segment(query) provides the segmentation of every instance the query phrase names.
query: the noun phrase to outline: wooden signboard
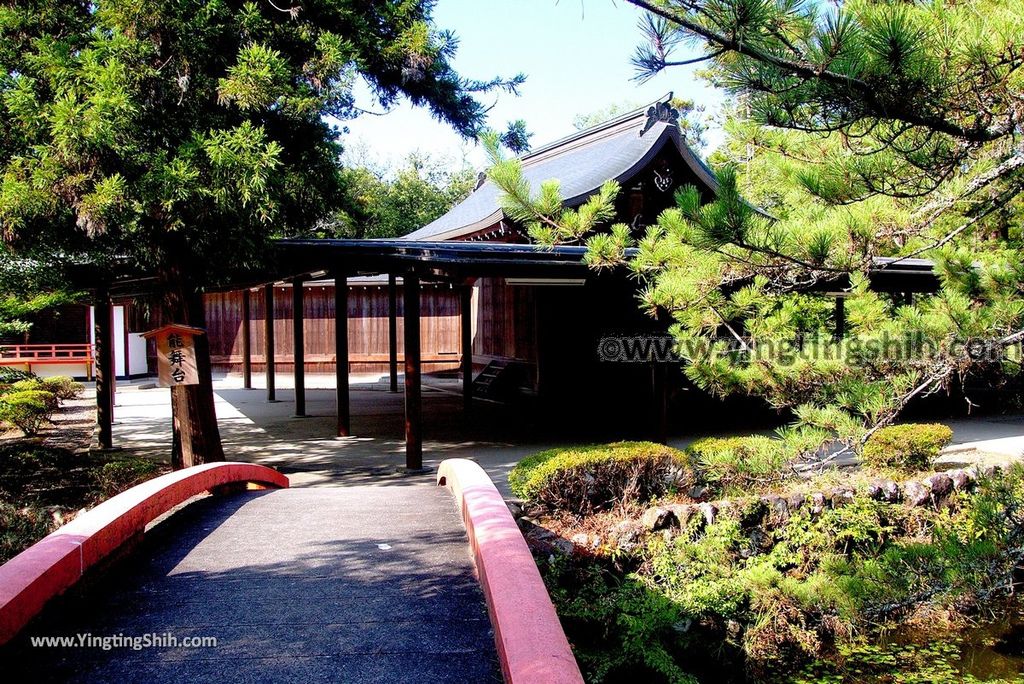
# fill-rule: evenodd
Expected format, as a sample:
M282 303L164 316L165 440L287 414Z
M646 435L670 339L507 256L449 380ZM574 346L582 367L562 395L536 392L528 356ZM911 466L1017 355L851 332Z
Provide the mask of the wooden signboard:
M155 339L157 348L158 370L158 384L162 387L173 387L199 384L199 379L195 351L195 336L205 334L203 329L177 324L171 324L143 334L146 339Z

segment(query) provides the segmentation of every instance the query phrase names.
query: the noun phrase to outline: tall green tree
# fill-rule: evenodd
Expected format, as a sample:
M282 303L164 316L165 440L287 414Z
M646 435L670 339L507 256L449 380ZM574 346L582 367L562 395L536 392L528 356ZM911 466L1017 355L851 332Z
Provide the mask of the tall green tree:
M704 354L690 370L711 390L753 392L797 410L798 424L862 436L893 418L912 399L972 373L989 373L990 378L1018 372L1024 283L1020 220L1024 157L1018 133L1021 112L1024 18L1017 3L1008 1L905 3L858 0L825 5L787 0L629 0L648 11L646 38L633 59L642 79L681 62L674 53L684 43L702 48L709 78L735 96L729 143L719 159L732 165L723 178L726 192L711 206L698 207L693 192L679 197L679 209L646 238L635 266L649 273L648 300L676 310L681 338L708 337L710 319L731 319L763 337L780 337L787 326L806 325L807 297L794 293L847 275L852 343L886 340L905 342L901 355L863 358L827 341L823 352L843 361L808 360L782 365L775 358L756 364L730 353ZM929 258L941 280L940 293L908 300L883 298L866 288L869 269L878 268L878 256L894 259L881 268L897 269L907 258ZM704 277L678 280L687 267L688 251L709 269ZM696 294L716 279L737 284L734 293ZM751 209L741 198L740 191L775 215L775 221ZM654 256L673 240L681 245L667 263Z
M0 234L16 255L53 261L57 255L88 262L110 274L127 267L158 275L163 320L203 326L202 289L260 264L271 236L306 232L338 206L344 185L339 164L339 131L326 123L325 116L343 119L356 113L352 86L362 78L385 108L403 96L469 137L482 130L486 109L475 96L493 90L515 91L523 76L478 81L461 77L450 64L458 43L453 35L432 25L430 0L311 0L300 2L201 0L5 0L0 9ZM175 397L174 415L191 418L185 457L185 463L221 458L206 348L199 343L201 385Z
M15 340L29 333L32 326L31 320L34 316L75 300L79 294L68 290L52 270L37 262L18 258L12 255L0 244L0 340L8 339Z
M355 166L343 170L343 180L347 186L348 205L322 224L319 232L323 235L364 238L388 238L404 235L425 225L442 215L471 192L477 181L477 174L468 163L453 164L447 159L435 158L419 153L412 153L398 169Z

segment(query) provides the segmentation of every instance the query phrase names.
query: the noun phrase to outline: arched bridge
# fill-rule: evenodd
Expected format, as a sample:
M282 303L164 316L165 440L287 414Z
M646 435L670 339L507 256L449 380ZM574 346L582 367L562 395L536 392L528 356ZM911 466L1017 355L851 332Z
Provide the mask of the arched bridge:
M0 568L0 659L5 681L156 682L205 681L232 682L296 681L317 682L582 682L579 672L532 559L498 493L482 471L468 460L444 462L437 479L448 488L408 485L288 488L288 479L270 468L244 463L209 464L162 476L103 502Z

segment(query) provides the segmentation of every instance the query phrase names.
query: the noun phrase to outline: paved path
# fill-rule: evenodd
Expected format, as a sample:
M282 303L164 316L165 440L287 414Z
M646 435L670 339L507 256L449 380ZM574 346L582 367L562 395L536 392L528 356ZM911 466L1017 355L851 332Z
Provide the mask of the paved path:
M267 403L262 389L244 390L235 376L215 380L216 408L227 458L277 467L296 484L399 486L418 485L433 486L433 478L400 476L394 471L404 464L404 395L370 389L387 387L374 376L355 378L351 395L353 438L335 438L335 392L325 385L333 383L333 376L309 375L306 402L309 417L294 418L293 392L287 388L291 376L279 373L278 403ZM597 434L601 426L580 423L578 435L571 432L553 434L536 424L536 416L521 408L477 402L470 417L464 416L459 394L428 387L424 392L424 464L435 469L444 458L471 458L482 466L502 493L510 497L506 474L521 459L543 449L566 444L623 439L624 434ZM144 389L120 383L117 398L115 444L164 461L171 438L169 397L167 389ZM954 428L953 446L943 460L952 463L1017 459L1024 453L1024 415L936 419ZM669 443L681 449L700 436L697 425L683 425ZM736 429L718 435L751 433L738 417ZM772 429L763 427L756 432L772 435Z
M491 628L479 586L475 579L465 531L448 491L437 487L331 487L327 486L208 497L191 503L158 524L127 557L46 610L17 640L0 654L3 681L147 682L418 682L500 682ZM82 649L30 648L31 635L73 635L89 632L95 635L173 634L176 638L212 636L218 640L215 648Z

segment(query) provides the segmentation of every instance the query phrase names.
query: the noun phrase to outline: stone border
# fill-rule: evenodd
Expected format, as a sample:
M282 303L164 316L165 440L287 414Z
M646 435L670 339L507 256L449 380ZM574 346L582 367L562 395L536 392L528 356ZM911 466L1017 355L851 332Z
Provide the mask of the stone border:
M627 520L619 523L617 545L628 550L637 540L640 533L686 529L692 519L705 527L714 524L720 513L754 503L760 503L760 517L766 517L779 526L798 510L806 509L813 518L821 515L824 510L837 508L852 502L859 493L872 500L893 504L901 503L909 507L937 506L941 504L954 492L972 490L980 478L989 477L1003 470L998 464L937 472L919 479L911 479L902 482L877 478L869 483L864 491L858 493L853 487L842 485L820 491L795 492L787 495L773 494L700 502L659 504L646 509L638 520ZM572 540L572 545L584 547L595 545L589 536L584 534Z
M227 485L253 483L266 487L285 488L289 486L288 478L274 470L260 465L232 462L217 462L193 467L163 475L133 487L85 512L24 551L0 567L0 645L9 641L52 599L79 581L85 571L113 553L129 541L142 535L147 524L193 496Z
M470 541L480 583L484 592L503 674L506 684L580 684L584 681L533 557L507 506L491 480L478 464L466 459L447 459L439 465L436 484L449 487L458 502Z

